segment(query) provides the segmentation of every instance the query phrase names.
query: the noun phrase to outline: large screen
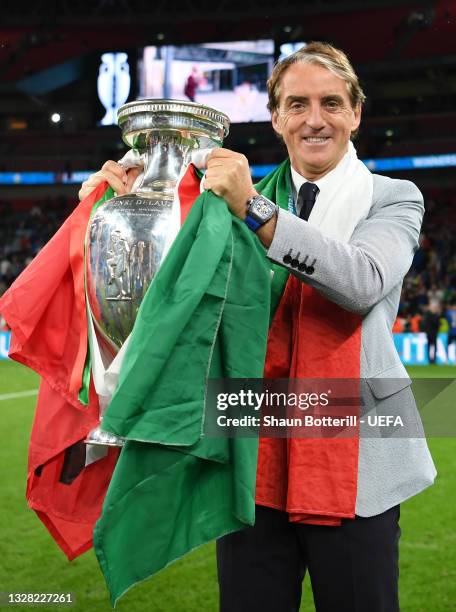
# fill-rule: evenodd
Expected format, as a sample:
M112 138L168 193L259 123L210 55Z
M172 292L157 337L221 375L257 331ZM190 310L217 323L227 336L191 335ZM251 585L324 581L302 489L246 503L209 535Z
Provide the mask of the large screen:
M144 48L139 66L139 98L162 98L191 100L210 106L227 114L233 123L246 122L269 121L270 116L266 107L267 101L266 82L271 73L274 62L274 40L258 40L253 41L229 42L179 46L149 46Z

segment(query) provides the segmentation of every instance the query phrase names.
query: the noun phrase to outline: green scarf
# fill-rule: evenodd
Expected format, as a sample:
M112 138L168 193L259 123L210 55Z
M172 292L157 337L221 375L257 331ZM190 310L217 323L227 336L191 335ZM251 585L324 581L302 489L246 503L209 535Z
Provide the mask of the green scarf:
M290 162L288 158L272 172L255 185L256 190L282 208L288 210L289 199L291 192L291 183ZM289 275L287 269L276 264L270 264L273 271L271 287L271 298L270 323L271 323L287 282Z

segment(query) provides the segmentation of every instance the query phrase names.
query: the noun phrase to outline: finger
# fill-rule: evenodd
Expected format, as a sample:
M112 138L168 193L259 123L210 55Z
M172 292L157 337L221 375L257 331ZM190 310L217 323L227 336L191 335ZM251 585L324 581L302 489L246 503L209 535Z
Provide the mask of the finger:
M216 181L214 181L210 179L205 179L203 183L203 185L204 189L208 190L212 190L214 194L223 197L223 194L227 192L223 185Z
M107 172L119 177L126 183L127 181L127 173L125 169L121 165L116 162L112 160L108 160L108 161L104 163L101 169L103 172Z
M210 179L205 179L203 182L203 188L206 190L212 190L212 183Z
M205 177L210 179L214 179L222 177L225 174L221 168L217 166L216 166L209 168L206 170Z
M225 171L236 170L240 167L244 167L244 161L239 158L229 157L231 158L215 158L210 161L207 166L207 169L215 169L217 168L222 169Z
M127 175L128 175L126 187L126 192L129 193L133 190L132 189L133 185L136 179L143 170L143 168L141 167L136 167L129 170L128 169Z
M227 171L223 168L214 167L206 171L205 178L209 180L213 183L217 182L218 183L225 183L230 184L230 174L226 172Z
M101 182L106 181L112 187L117 194L122 195L126 193L126 188L122 180L117 175L102 170L90 176L83 184L79 193L81 200L95 189Z
M244 173L240 171L240 166L239 161L235 160L233 161L225 161L224 163L220 164L215 163L209 167L206 171L206 176L208 173L210 178L220 177L227 181L238 181L242 179L244 175Z
M108 183L112 188L118 195L123 195L127 193L127 189L126 184L128 181L128 176L125 177L125 181L117 175L107 171L101 171L98 173L100 180L98 180L98 184L104 180L108 182Z
M243 157L242 155L238 153L231 150L219 147L212 149L211 153L208 156L207 160L219 158L228 158L239 157L237 156Z
M81 200L88 196L100 183L104 179L99 179L98 173L90 175L88 179L82 183L81 187L78 194L79 199Z
M222 158L215 158L208 160L206 167L208 169L218 167L223 167L227 162L225 157L225 160Z
M88 196L91 190L90 188L88 189L86 185L83 185L79 191L78 194L79 201L81 201L86 197Z

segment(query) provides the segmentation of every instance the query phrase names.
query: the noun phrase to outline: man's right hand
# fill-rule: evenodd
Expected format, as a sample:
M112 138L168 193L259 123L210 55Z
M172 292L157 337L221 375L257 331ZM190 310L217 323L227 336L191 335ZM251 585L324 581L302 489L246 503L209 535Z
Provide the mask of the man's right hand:
M143 169L142 167L134 167L126 170L118 163L112 160L108 160L99 171L89 176L87 180L83 182L78 195L80 201L90 194L101 182L106 181L113 189L117 195L123 195L130 193L134 182Z

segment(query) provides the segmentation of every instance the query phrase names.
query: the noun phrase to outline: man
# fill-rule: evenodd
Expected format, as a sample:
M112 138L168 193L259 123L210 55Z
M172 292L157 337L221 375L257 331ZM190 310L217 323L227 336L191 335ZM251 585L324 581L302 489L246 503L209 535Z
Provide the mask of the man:
M428 307L424 315L422 322L422 330L426 333L428 358L429 364L435 364L437 359L437 340L440 327L440 317L441 313L439 304L433 301Z
M186 81L184 89L184 93L188 98L189 100L194 102L196 93L200 80L197 66L194 66L191 72Z
M450 348L452 344L456 344L456 301L453 300L450 304L446 311L445 316L448 322L448 346L447 351L448 355L447 356L449 360L450 356Z
M364 96L355 73L344 53L325 43L311 43L275 66L268 87L272 126L287 147L289 159L255 188L245 156L223 148L209 154L203 186L224 198L233 214L244 220L263 244L275 270L272 283L283 282L268 339L265 378L364 378L369 381L367 402L391 412L404 409L416 424L419 420L407 376L395 349L390 331L397 313L402 282L417 248L423 210L422 196L412 183L371 175L357 157L350 140L359 127ZM399 504L433 483L436 473L424 436L386 438L378 431L351 439L260 439L257 474L255 526L220 538L217 545L221 612L290 612L299 610L302 579L308 569L318 612L392 612L399 610L398 591ZM135 177L110 161L81 187L81 198L104 179L119 193L126 193Z

